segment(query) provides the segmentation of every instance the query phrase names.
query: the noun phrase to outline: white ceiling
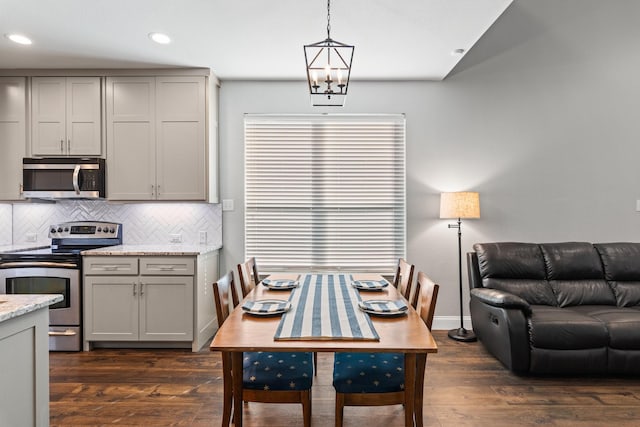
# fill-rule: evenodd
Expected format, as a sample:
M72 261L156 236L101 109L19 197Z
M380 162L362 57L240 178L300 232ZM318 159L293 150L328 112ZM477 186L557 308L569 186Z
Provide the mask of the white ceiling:
M326 0L0 0L0 68L114 68L207 67L222 79L305 79L303 45L326 39ZM334 40L355 45L351 79L443 79L464 55L451 53L456 49L469 50L513 0L334 0L331 5L331 35ZM174 40L168 45L158 45L147 38L150 31L167 33ZM3 36L8 33L21 33L34 40L31 46L17 45Z

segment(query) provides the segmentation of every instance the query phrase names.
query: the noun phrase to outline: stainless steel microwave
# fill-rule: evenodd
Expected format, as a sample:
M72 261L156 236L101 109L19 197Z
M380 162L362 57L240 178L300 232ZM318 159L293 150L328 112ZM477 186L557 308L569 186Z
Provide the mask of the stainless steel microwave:
M23 158L23 197L28 198L53 199L91 199L104 198L106 194L105 169L105 160L101 158L80 158L57 157L53 158Z

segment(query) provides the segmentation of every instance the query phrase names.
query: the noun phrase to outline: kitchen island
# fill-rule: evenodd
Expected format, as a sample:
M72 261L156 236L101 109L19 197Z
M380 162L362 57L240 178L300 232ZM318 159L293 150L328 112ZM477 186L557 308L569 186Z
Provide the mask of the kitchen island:
M48 306L64 299L62 295L0 295L0 426L49 426L49 342L48 338L49 322Z

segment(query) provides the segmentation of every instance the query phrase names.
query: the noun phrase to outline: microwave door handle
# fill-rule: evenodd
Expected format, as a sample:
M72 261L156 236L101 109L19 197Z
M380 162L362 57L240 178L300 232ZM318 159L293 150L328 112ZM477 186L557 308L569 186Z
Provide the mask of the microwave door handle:
M81 165L77 164L79 165L75 165L74 171L73 174L73 186L75 191L78 195L80 194L79 181L79 176Z

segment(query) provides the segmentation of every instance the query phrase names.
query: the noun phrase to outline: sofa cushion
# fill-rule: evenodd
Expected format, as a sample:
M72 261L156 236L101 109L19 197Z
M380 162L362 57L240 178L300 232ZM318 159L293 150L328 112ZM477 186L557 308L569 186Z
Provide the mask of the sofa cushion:
M603 308L592 310L588 313L591 317L598 319L604 323L609 333L609 347L619 349L627 349L640 350L640 311L633 309L615 307L617 308Z
M547 277L550 280L573 280L596 279L604 279L604 273L601 260L598 253L591 243L581 242L564 242L562 243L550 243L540 244L540 248L544 257Z
M600 255L602 262L606 280L613 281L640 281L640 243L632 243L627 242L623 243L615 243L593 244Z
M615 296L618 307L625 307L640 306L640 281L625 281L621 282L617 281L609 282Z
M491 288L511 293L523 299L530 304L557 306L556 300L551 289L548 282L544 280L531 280L509 279L488 278L483 280L483 286L486 288Z
M585 305L616 305L616 299L611 288L605 280L551 280L550 284L557 299L558 306L563 307Z
M620 307L640 306L640 243L606 243L594 245L601 257L606 280L608 280L616 299L617 305Z
M482 278L509 278L543 280L546 279L544 259L538 245L529 243L505 242L491 243L475 244L473 247L477 254L479 263L480 274Z
M544 306L532 306L532 315L529 320L530 338L532 347L551 349L581 349L606 347L609 341L608 332L604 323L600 320L569 308L564 308Z
M497 289L512 293L522 298L530 304L551 305L557 305L555 297L545 276L545 267L544 258L537 244L511 242L501 242L499 243L475 244L474 249L478 257L478 265L483 286L484 287Z

